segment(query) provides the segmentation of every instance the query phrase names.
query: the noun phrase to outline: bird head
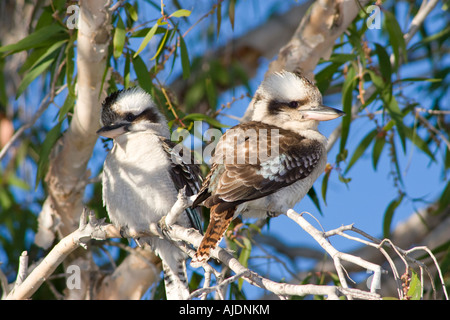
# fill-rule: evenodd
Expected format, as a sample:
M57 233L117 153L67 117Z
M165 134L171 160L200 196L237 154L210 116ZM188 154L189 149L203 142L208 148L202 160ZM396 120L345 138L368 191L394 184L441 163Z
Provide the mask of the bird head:
M124 134L146 131L150 131L168 137L169 131L165 117L161 113L158 109L151 96L141 88L137 87L133 87L128 89L117 91L109 95L104 101L102 105L101 120L101 127L97 132L98 135L114 139Z
M337 118L345 114L341 111L322 104L322 95L316 86L306 78L299 74L285 71L271 74L262 82L255 94L254 111L252 120L259 121L285 128L295 130L316 129L320 121L325 121Z

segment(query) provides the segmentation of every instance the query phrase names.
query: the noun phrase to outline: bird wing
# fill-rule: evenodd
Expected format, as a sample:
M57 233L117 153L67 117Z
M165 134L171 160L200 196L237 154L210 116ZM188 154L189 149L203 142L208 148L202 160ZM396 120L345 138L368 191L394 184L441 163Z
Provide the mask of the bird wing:
M195 164L194 161L193 154L181 144L177 144L166 138L160 137L164 149L171 162L170 175L176 189L178 191L186 186L186 195L191 196L196 194L199 192L202 181L201 171L199 165ZM193 227L200 231L202 230L200 211L191 208L187 208L186 211Z
M306 138L292 131L259 122L252 121L235 127L227 131L216 146L212 167L198 196L196 203L204 201L207 207L222 203L221 207L216 210L224 210L241 203L263 197L306 177L315 169L323 152L320 142Z

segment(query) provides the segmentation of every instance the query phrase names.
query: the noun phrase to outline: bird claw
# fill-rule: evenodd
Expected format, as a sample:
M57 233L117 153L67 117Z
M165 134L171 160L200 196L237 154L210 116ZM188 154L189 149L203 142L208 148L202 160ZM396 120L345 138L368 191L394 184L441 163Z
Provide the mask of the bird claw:
M166 217L168 216L164 216L159 220L158 225L162 232L165 236L168 236L168 232L170 232L171 228L166 222Z

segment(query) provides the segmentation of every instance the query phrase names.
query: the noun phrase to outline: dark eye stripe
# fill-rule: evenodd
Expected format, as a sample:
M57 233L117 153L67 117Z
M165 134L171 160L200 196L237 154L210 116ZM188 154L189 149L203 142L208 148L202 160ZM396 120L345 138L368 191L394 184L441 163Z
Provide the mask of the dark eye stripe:
M269 113L272 115L278 114L282 109L287 107L288 108L295 109L307 103L306 99L302 100L299 100L287 102L281 102L274 100L270 101L268 107Z
M144 119L142 120L147 120L153 123L157 123L160 121L160 117L159 116L153 109L154 108L148 108L142 112L138 115L136 116L135 120L139 120Z

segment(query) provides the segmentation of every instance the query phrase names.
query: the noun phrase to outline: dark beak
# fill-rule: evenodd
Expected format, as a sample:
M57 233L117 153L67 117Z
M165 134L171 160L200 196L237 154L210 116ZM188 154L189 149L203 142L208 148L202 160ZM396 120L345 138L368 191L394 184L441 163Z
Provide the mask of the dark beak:
M118 124L107 125L101 128L96 132L97 134L105 137L114 139L115 138L129 131L127 127L128 123L116 123Z
M305 119L308 119L320 121L326 121L335 119L346 114L342 111L337 109L322 105L318 106L312 107L311 109L307 110L302 110L303 116L304 114Z

